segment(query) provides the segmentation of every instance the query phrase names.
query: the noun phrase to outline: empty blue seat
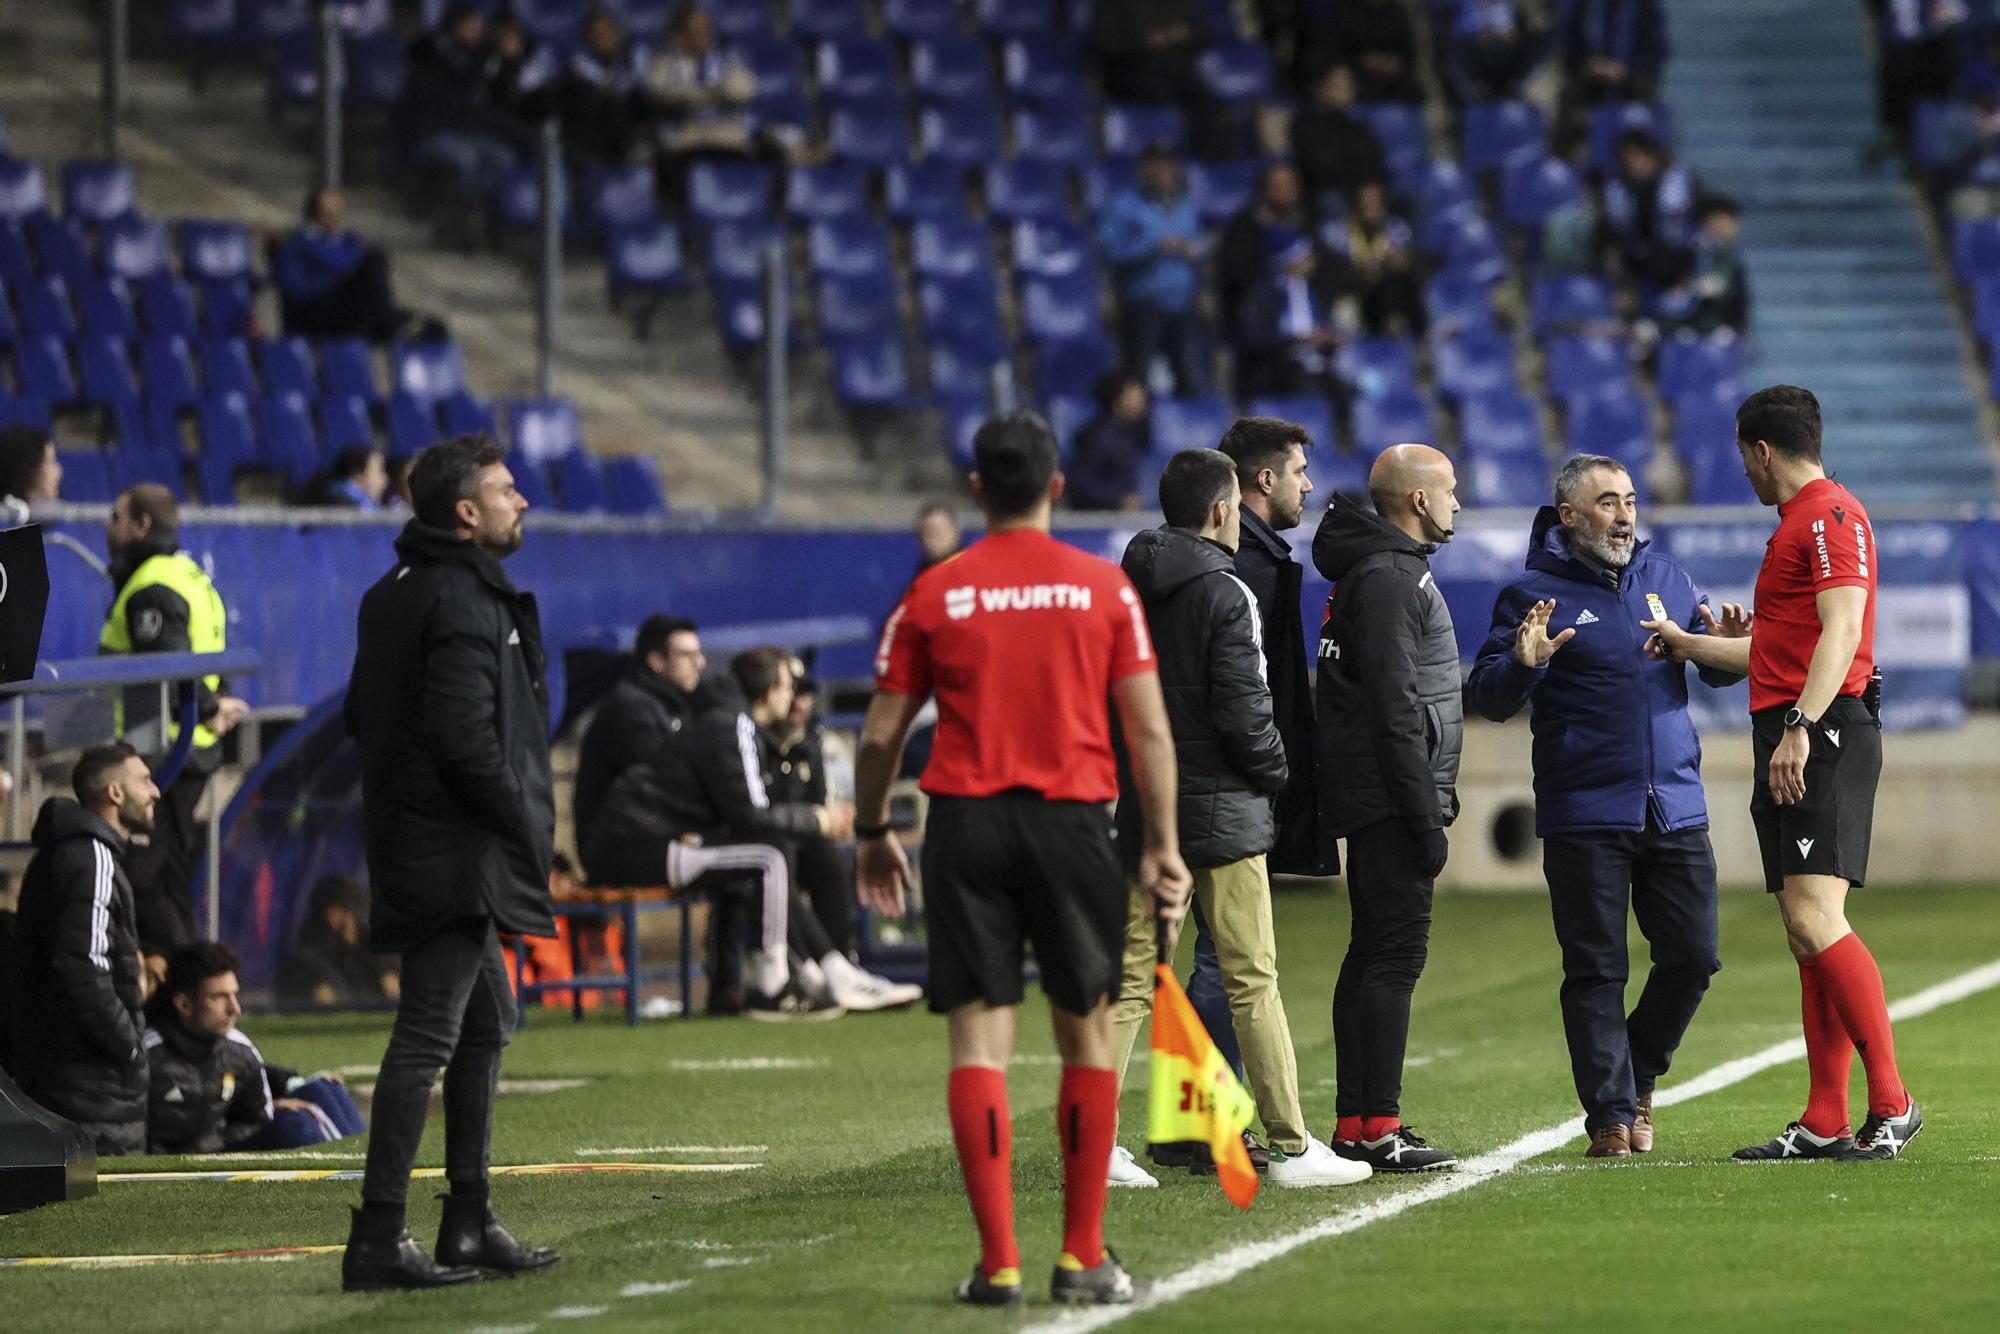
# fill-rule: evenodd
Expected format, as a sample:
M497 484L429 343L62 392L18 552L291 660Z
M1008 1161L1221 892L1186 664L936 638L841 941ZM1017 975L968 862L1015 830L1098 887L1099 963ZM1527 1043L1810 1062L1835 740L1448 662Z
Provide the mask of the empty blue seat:
M331 452L351 448L374 448L376 441L367 403L357 396L340 396L322 400L319 405L320 428L325 447Z
M1096 380L1115 366L1117 357L1113 346L1100 331L1094 330L1081 337L1034 342L1035 387L1037 396L1045 400L1057 397L1092 398L1095 392Z
M1433 442L1437 439L1435 415L1430 400L1413 389L1405 389L1374 398L1361 398L1354 403L1351 412L1351 428L1356 450L1369 461L1395 444Z
M990 359L1000 357L1006 351L1007 341L995 286L989 274L977 273L958 278L928 277L918 282L917 305L926 336L933 344L948 343L960 349L975 349Z
M1466 277L1463 273L1444 273L1430 280L1425 289L1425 300L1433 337L1448 337L1462 330L1476 329L1490 331L1495 328L1491 284Z
M1636 473L1652 455L1654 439L1650 413L1643 396L1629 380L1611 382L1598 391L1569 401L1568 441L1571 452L1593 452L1617 459Z
M100 504L113 501L122 489L121 482L112 475L112 455L102 451L73 451L65 450L57 452L62 471L62 498L73 503Z
M650 456L636 455L602 459L602 474L607 508L614 514L632 517L655 517L667 514L667 501L654 461Z
M477 398L463 389L446 394L438 400L436 407L438 419L445 433L454 436L482 434L498 438L498 421L491 403Z
M833 388L836 399L844 406L855 408L897 408L909 406L913 400L908 372L906 352L901 340L895 337L879 337L848 342L833 349Z
M1559 158L1548 156L1537 159L1524 157L1507 166L1502 173L1502 218L1510 226L1525 230L1540 229L1555 213L1582 206L1583 187L1574 169Z
M48 431L52 425L48 402L33 395L0 392L0 428L23 426Z
M82 327L87 332L129 341L138 338L138 324L133 300L127 284L121 279L86 275L76 288L76 299Z
M24 229L16 221L0 220L0 282L11 284L25 283L36 275L36 267Z
M1165 144L1176 150L1184 149L1186 140L1185 117L1179 108L1130 105L1106 106L1102 116L1103 145L1106 154L1112 156L1136 157L1154 144Z
M1980 275L2000 272L2000 218L1989 219L1959 220L1954 224L1953 239L1954 268L1960 277L1968 279Z
M1213 99L1230 103L1261 100L1269 96L1273 85L1273 67L1269 50L1259 42L1236 41L1215 45L1203 52L1196 63L1200 82Z
M154 274L140 283L138 295L143 327L149 336L174 336L193 339L197 332L197 320L193 294L185 282L165 271Z
M878 103L895 99L899 90L895 52L887 43L863 37L826 42L818 48L816 70L822 95L837 102Z
M557 501L562 510L569 513L604 513L607 508L606 492L599 461L586 452L579 450L558 457L550 470L553 475Z
M1186 169L1188 191L1204 223L1212 225L1225 222L1248 205L1255 191L1260 164L1251 160L1240 161L1190 162Z
M1153 402L1150 412L1151 443L1153 451L1169 455L1191 448L1214 449L1235 419L1236 414L1230 404L1220 398L1206 397L1160 397Z
M1276 418L1303 427L1313 445L1330 450L1338 443L1330 402L1325 397L1314 395L1257 398L1249 404L1249 415Z
M984 349L973 347L962 347L944 341L930 346L928 385L931 396L936 400L946 402L976 401L983 408L989 400L993 373L997 359Z
M510 0L511 9L531 37L539 41L558 43L566 47L574 40L590 7L591 0Z
M321 380L326 397L354 396L370 404L380 403L383 397L375 372L373 351L364 340L357 338L323 339L319 345L321 361Z
M655 219L612 229L606 243L607 287L613 301L630 292L660 293L685 289L688 284L679 231L672 223Z
M200 452L205 460L212 460L231 469L253 463L257 455L253 400L249 395L233 391L221 393L205 393L200 403L197 415Z
M1620 135L1631 129L1645 130L1661 143L1671 147L1674 141L1672 113L1664 104L1636 102L1607 102L1594 107L1590 114L1588 134L1591 166L1607 177L1617 171L1616 142Z
M919 147L926 157L954 163L967 168L988 162L1000 155L1000 126L995 108L987 102L941 103L925 108L919 113Z
M994 162L987 170L984 177L987 208L995 220L1006 222L1029 220L1061 220L1069 214L1068 186L1065 169L1055 162L1024 158L1019 160Z
M585 176L580 210L585 230L592 235L603 235L612 228L650 221L657 217L657 190L654 169L649 162L610 168L594 168Z
M298 337L260 339L257 350L262 374L262 382L267 395L295 395L309 399L319 397L319 386L312 348L306 339Z
M711 285L721 279L756 285L763 272L766 252L773 242L781 242L782 234L779 228L768 220L721 223L709 229L705 238L706 266Z
M1500 101L1474 104L1466 108L1460 161L1466 170L1478 173L1500 170L1518 159L1540 157L1547 152L1548 134L1544 117L1538 108L1524 101Z
M690 168L688 178L688 207L695 217L710 222L739 221L768 216L771 207L772 177L770 169L759 164L721 161L698 161Z
M1492 454L1468 450L1459 470L1462 488L1470 494L1475 504L1485 507L1531 509L1552 503L1548 464L1538 453Z
M1517 386L1513 342L1504 335L1485 330L1469 330L1443 341L1437 346L1435 376L1439 390L1447 398L1457 400L1501 390L1514 390Z
M884 26L890 33L907 40L936 40L955 36L961 32L957 0L886 0L884 8Z
M1003 55L1003 78L1009 95L1017 101L1032 104L1072 103L1088 85L1083 64L1074 42L1044 37L1018 39L1007 43Z
M1477 204L1476 184L1455 160L1442 160L1426 163L1416 181L1414 191L1420 216L1427 217L1449 207L1468 203Z
M99 268L105 275L134 280L144 279L168 270L170 259L164 224L135 216L126 216L107 221L99 228L98 243Z
M898 222L910 223L918 220L966 216L966 170L953 162L922 160L890 164L884 175L885 202L890 216Z
M199 400L191 344L186 337L175 335L152 335L141 343L139 351L142 391L148 401L175 410L192 405Z
M509 403L505 411L508 439L514 453L534 463L544 463L584 448L580 419L572 402L562 398L516 400Z
M987 394L982 392L974 396L933 393L944 421L945 429L944 447L953 466L963 472L970 472L975 465L975 450L977 434L990 414Z
M537 227L540 214L540 179L536 167L523 165L504 170L495 186L490 204L494 221L501 230L509 232L531 231ZM570 224L573 210L569 198L559 200L562 216L561 223L566 232Z
M804 65L798 47L793 43L769 34L742 37L731 45L731 49L755 80L756 98L759 103L795 97L806 92L807 84Z
M398 342L391 347L391 379L397 389L433 403L446 396L467 389L465 369L460 349L456 343L446 340Z
M516 489L533 510L554 510L558 508L555 493L550 480L549 464L533 462L511 452L504 460L513 476Z
M1740 338L1679 336L1665 340L1658 350L1658 386L1660 397L1669 404L1677 405L1691 396L1712 394L1718 386L1737 380L1745 369L1744 344Z
M103 160L71 160L62 167L65 217L88 223L101 223L136 211L136 188L131 168L122 162Z
M977 0L976 17L980 29L992 37L1007 38L1050 35L1056 31L1056 23L1053 0Z
M1047 398L1043 405L1043 414L1057 438L1062 466L1067 467L1071 457L1076 436L1097 414L1096 404L1091 398L1060 395Z
M1414 340L1388 336L1363 336L1342 344L1336 355L1336 365L1342 377L1354 386L1362 397L1380 397L1388 394L1417 392L1417 371Z
M252 365L248 343L245 339L208 338L199 347L203 397L234 393L250 399L259 393Z
M869 18L865 0L796 0L792 5L792 34L795 39L819 41L866 38L869 27Z
M935 102L971 102L991 107L994 100L992 80L985 47L977 41L965 37L951 36L915 42L910 51L911 86L919 97Z
M170 29L176 36L193 43L215 46L235 45L240 39L238 0L173 0L168 14Z
M294 34L270 45L265 54L267 98L273 104L303 108L312 106L316 101L319 89L319 62L317 34L303 32Z
M777 29L775 0L730 0L727 4L709 7L716 34L721 37L734 40L750 36L771 35Z
M818 329L823 340L830 344L845 340L900 332L900 318L893 287L876 277L825 276L819 283L816 307Z
M76 337L78 326L67 285L61 277L50 276L37 279L19 289L15 295L22 329L29 335L49 335L62 339Z
M618 19L628 33L644 45L655 45L663 34L667 21L681 0L600 0L601 7Z
M250 232L243 225L225 221L185 219L179 225L182 272L188 279L211 280L254 280L254 252Z
M1382 148L1384 161L1397 183L1406 187L1424 182L1430 167L1428 152L1429 136L1421 107L1402 102L1370 102L1355 105L1354 114L1373 129Z
M1084 197L1086 207L1093 212L1101 211L1112 198L1138 186L1137 160L1127 157L1113 157L1090 164L1085 173Z
M1088 115L1069 108L1042 108L1030 107L1016 111L1012 120L1012 136L1015 154L1020 159L1052 163L1073 169L1085 166L1096 157L1095 135Z
M941 277L963 277L978 273L992 274L994 267L994 258L987 230L971 218L962 217L920 220L912 230L912 266L918 275Z
M1014 267L1019 274L1047 277L1059 277L1089 269L1092 262L1092 242L1088 231L1079 224L1064 219L1017 222L1012 233Z
M409 394L398 392L390 396L385 404L384 423L390 453L399 456L410 455L429 447L441 437L434 411L429 403Z
M883 225L869 218L852 218L814 224L808 232L808 257L813 273L879 281L893 279L894 264L888 231Z
M1674 446L1690 477L1690 498L1697 504L1754 504L1758 501L1744 474L1740 453L1736 448L1735 408L1741 393L1733 386L1725 384L1706 394L1691 394L1678 404L1674 424Z
M46 181L41 167L34 162L0 155L0 219L21 220L44 211L48 204Z
M1592 336L1570 336L1552 339L1548 348L1548 391L1551 398L1564 401L1594 394L1614 385L1632 385L1633 371L1630 349L1622 337Z
M35 214L26 219L26 232L39 259L39 267L42 274L59 275L73 282L79 281L94 272L82 224L47 214Z
M88 336L78 341L77 352L83 396L91 402L114 405L136 415L140 402L139 388L126 342L114 337Z
M1474 205L1449 210L1426 223L1425 247L1441 259L1443 267L1470 278L1493 282L1507 275L1507 264L1499 235L1491 223Z
M727 347L740 354L755 350L764 340L763 295L757 282L711 272L709 286L710 296L719 331ZM797 336L798 322L792 323L793 337Z
M787 175L784 204L786 214L794 221L813 222L864 216L868 208L868 174L864 168L850 161L794 166Z
M1098 334L1102 327L1102 306L1095 274L1086 271L1055 278L1028 278L1021 285L1021 320L1024 333L1039 341L1072 340Z
M1545 339L1552 335L1616 323L1611 287L1604 279L1588 275L1552 275L1535 280L1531 292L1531 325L1537 339Z
M904 160L909 156L908 128L902 110L894 105L867 104L836 107L829 118L828 147L835 157L882 167Z
M283 394L266 397L259 405L257 418L263 442L262 458L286 471L294 483L302 482L319 469L322 452L317 430L313 421L310 400L301 394Z
M1513 389L1496 389L1467 398L1460 408L1462 449L1468 457L1476 454L1488 457L1543 457L1543 447L1540 418L1534 404Z

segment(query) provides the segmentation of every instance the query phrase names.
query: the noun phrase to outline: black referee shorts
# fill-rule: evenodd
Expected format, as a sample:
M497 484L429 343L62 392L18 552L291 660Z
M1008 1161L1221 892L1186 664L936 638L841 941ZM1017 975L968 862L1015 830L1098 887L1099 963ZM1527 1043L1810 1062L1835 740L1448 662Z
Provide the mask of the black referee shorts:
M1836 699L1810 734L1803 803L1777 805L1769 787L1769 763L1782 735L1785 706L1762 710L1752 715L1755 762L1751 813L1760 846L1767 892L1779 892L1787 875L1831 875L1847 880L1853 888L1864 885L1869 853L1873 810L1883 759L1881 726L1860 698L1845 696Z
M994 1007L1018 1005L1023 998L1023 944L1032 943L1045 992L1055 1007L1081 1016L1116 993L1121 972L1127 891L1105 805L1046 800L1034 793L1005 793L985 798L931 798L922 852L923 887L929 940L929 1005L940 1014L978 1000Z

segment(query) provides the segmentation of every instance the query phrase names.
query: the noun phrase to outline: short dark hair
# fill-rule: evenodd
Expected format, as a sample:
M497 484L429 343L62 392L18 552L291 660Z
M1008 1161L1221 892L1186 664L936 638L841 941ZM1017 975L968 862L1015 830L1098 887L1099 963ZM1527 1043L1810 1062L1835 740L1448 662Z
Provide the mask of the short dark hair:
M994 520L1016 519L1031 512L1044 499L1059 464L1059 448L1053 431L1040 415L1027 411L1012 411L991 417L980 426L974 437L974 469L978 476L986 512Z
M698 628L695 622L689 619L658 612L646 618L639 628L635 644L635 653L640 659L653 652L663 653L667 652L670 637L678 633L696 633Z
M1136 374L1123 369L1118 369L1101 374L1093 383L1093 397L1099 410L1106 413L1112 412L1129 385L1144 383Z
M779 647L766 645L745 650L732 657L730 670L748 705L763 699L778 684L782 673L790 671L792 652Z
M1694 220L1697 226L1703 225L1712 218L1717 216L1740 217L1741 209L1736 200L1730 196L1718 194L1709 194L1701 197L1695 209Z
M138 755L138 751L126 742L116 741L85 750L72 770L71 784L76 800L88 809L103 802L109 786L116 779L128 760Z
M1247 489L1254 484L1257 474L1264 469L1283 466L1295 444L1310 452L1313 444L1309 431L1302 425L1274 417L1253 416L1238 418L1223 436L1217 448L1234 462L1240 485Z
M1202 527L1212 506L1229 496L1232 478L1236 475L1236 464L1218 449L1195 448L1178 451L1166 464L1159 483L1159 500L1167 523L1176 528L1198 531Z
M42 463L51 440L50 432L29 425L0 429L0 496L24 497Z
M1758 390L1743 401L1736 413L1737 440L1745 445L1764 440L1776 452L1793 458L1817 463L1821 461L1822 425L1820 405L1812 391L1792 385L1777 385Z
M155 483L140 483L127 488L119 497L126 501L128 512L135 517L145 517L151 522L149 541L170 547L178 542L179 504L173 493L165 486Z
M382 453L378 447L371 445L352 445L341 448L335 455L329 469L329 475L336 481L344 481L359 477L364 472L371 457Z
M1644 126L1631 126L1618 133L1614 142L1614 150L1620 154L1629 149L1637 149L1662 158L1669 155L1666 147L1658 136Z
M168 958L167 969L161 988L162 995L169 999L184 995L193 997L204 982L211 978L240 971L240 959L228 944L218 941L198 941L177 947Z
M1609 456L1593 454L1577 454L1565 460L1554 478L1554 498L1557 504L1572 502L1571 493L1578 488L1592 471L1603 469L1630 474L1625 464Z
M456 502L475 497L480 471L504 460L504 452L491 436L480 433L450 438L427 447L417 455L411 467L409 482L415 516L424 524L448 530L457 530Z

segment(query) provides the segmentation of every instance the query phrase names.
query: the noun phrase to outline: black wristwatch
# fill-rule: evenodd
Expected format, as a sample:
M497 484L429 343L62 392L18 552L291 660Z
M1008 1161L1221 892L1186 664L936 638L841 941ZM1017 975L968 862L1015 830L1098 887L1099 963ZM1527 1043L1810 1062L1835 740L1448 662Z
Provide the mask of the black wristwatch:
M1813 730L1817 724L1817 720L1807 717L1798 707L1794 706L1788 710L1783 719L1783 725L1786 729L1799 728L1809 731Z
M867 841L887 837L891 831L891 826L886 823L878 825L855 825L854 832L857 841Z

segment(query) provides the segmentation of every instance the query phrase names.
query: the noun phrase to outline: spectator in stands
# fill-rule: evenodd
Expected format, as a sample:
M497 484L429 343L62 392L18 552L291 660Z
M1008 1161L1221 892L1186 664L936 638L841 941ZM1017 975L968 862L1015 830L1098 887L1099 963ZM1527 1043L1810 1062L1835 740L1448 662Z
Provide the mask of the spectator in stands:
M1321 237L1340 264L1342 288L1358 303L1362 327L1371 335L1421 336L1426 332L1427 320L1412 232L1406 221L1390 213L1386 186L1378 181L1360 185L1345 223L1324 229Z
M495 96L497 67L486 44L486 15L477 3L448 4L438 26L419 37L409 48L402 94L395 123L412 160L428 183L443 187L436 199L441 218L465 215L467 204L481 211L505 174L533 149L530 133Z
M146 765L133 748L121 742L86 750L72 771L74 799L58 796L44 802L31 833L35 853L22 878L18 899L13 957L5 972L12 1031L12 1070L22 1090L48 1109L75 1122L101 1156L144 1152L147 1075L141 1009L146 991L133 890L122 866L133 836L150 833L159 792Z
M1176 393L1185 396L1208 392L1208 334L1198 306L1203 246L1202 220L1188 191L1180 159L1165 145L1153 145L1141 156L1137 186L1117 194L1105 206L1099 224L1099 247L1111 268L1118 301L1123 363L1146 378L1156 355L1167 359Z
M757 89L754 75L739 57L716 49L712 21L706 7L694 0L685 0L668 20L666 44L652 61L647 79L651 94L668 118L660 131L661 148L671 159L698 156L747 157L761 149L748 110Z
M376 512L384 509L389 483L389 475L383 452L373 446L349 446L338 451L327 471L312 487L308 496L308 503L328 507L349 507L365 512Z
M1297 170L1288 164L1272 164L1261 175L1257 198L1231 221L1224 234L1220 266L1222 304L1235 354L1237 398L1324 392L1338 404L1345 404L1345 392L1334 372L1333 355L1340 341L1334 322L1334 307L1340 296L1338 267L1313 239L1300 204L1301 185Z
M32 426L15 426L0 429L0 527L13 528L32 522L34 507L57 501L63 471L53 440L48 431Z
M1733 200L1722 196L1706 196L1695 211L1696 230L1689 264L1683 279L1662 294L1657 304L1661 331L1667 335L1688 334L1705 337L1725 332L1739 336L1747 331L1750 299L1746 274L1738 245L1739 209Z
M304 1148L361 1133L366 1121L336 1074L309 1079L291 1071L266 1066L257 1048L235 1025L242 1013L237 956L226 944L204 941L180 947L170 959L166 979L148 1003L149 1024L144 1033L150 1085L146 1122L148 1153L199 1154L234 1149Z
M1366 182L1386 180L1387 172L1382 145L1371 124L1354 113L1356 83L1352 69L1343 63L1329 67L1314 85L1312 102L1293 118L1291 129L1292 152L1314 211L1322 217L1339 214L1354 190Z
M644 58L614 14L603 8L592 10L584 25L581 45L573 52L561 79L558 95L564 133L574 151L588 161L617 164L649 157L650 129L658 114L647 83L649 71Z
M958 553L963 547L962 532L955 509L943 500L930 500L920 508L915 518L915 531L919 549L918 574Z
M1914 106L1920 101L1948 97L1975 37L1968 0L1873 0L1878 14L1878 107L1884 129L1897 138L1908 140Z
M1113 371L1100 377L1094 387L1098 414L1077 432L1067 468L1065 494L1073 508L1086 511L1137 510L1144 508L1144 499L1139 493L1140 466L1150 447L1149 404L1145 383L1128 371Z
M314 886L295 944L280 966L276 981L279 1003L287 1009L358 1007L373 1007L396 999L401 984L392 959L367 950L369 892L366 884L350 876L327 876Z
M844 767L836 776L827 734L818 716L819 685L795 659L793 665L795 688L790 714L758 727L760 759L768 798L775 803L795 802L823 806L834 800L852 800L852 755L843 755ZM816 834L799 837L788 848L800 887L833 947L849 959L855 958L857 906L852 848ZM911 1001L921 995L920 988L910 994Z
M405 512L413 510L413 502L410 489L410 473L415 457L406 455L390 458L386 461L387 483L383 503L385 508Z
M160 692L156 686L138 686L124 691L120 706L121 734L162 755L180 737L179 711L189 689L195 695L198 723L187 763L163 794L149 845L132 851L126 866L136 894L140 937L154 981L163 975L166 953L195 939L192 890L205 832L194 814L211 776L221 763L220 740L248 714L247 702L227 694L222 676L210 675L180 688L173 719L159 719ZM222 599L202 566L178 547L179 502L166 487L148 483L130 487L115 499L106 532L112 578L119 590L98 640L101 654L212 653L225 649L227 615Z
M1929 185L1946 198L1952 217L1963 220L1983 219L2000 213L2000 71L1982 61L1970 65L1964 79L1965 101L1948 106L1937 125L1932 149L1935 164Z
M595 709L580 743L573 799L573 821L577 847L589 848L591 827L613 783L633 765L658 759L668 748L678 743L688 725L710 704L702 695L702 676L707 664L695 622L666 614L654 614L641 623L630 664ZM586 856L583 863L592 880L611 885L604 871Z
M1690 225L1699 189L1690 172L1675 162L1670 151L1647 129L1634 127L1621 133L1616 141L1618 172L1604 183L1602 198L1604 222L1627 279L1650 291L1676 282L1685 266L1691 238Z
M1333 62L1351 65L1358 79L1360 99L1365 102L1388 101L1421 104L1425 95L1416 71L1417 42L1412 19L1402 0L1344 0L1334 8L1330 18L1314 35L1308 62L1315 76Z
M1459 105L1520 98L1523 86L1542 59L1545 43L1543 35L1525 25L1515 0L1465 0L1442 36L1442 70L1447 90Z
M1264 282L1268 268L1268 236L1276 230L1304 232L1310 225L1302 206L1302 183L1299 169L1289 163L1277 162L1266 165L1259 174L1256 193L1250 204L1233 216L1224 228L1217 255L1218 311L1223 330L1234 341L1243 302Z
M302 221L273 252L272 271L287 335L314 337L358 337L377 343L416 335L420 320L395 302L387 255L345 226L345 198L339 190L315 189L304 201ZM422 336L443 337L442 329L425 329Z
M1201 87L1197 66L1199 56L1214 40L1199 0L1097 0L1087 41L1101 65L1105 95L1112 101L1148 105L1185 105L1198 95Z
M1560 21L1558 38L1566 75L1565 97L1586 105L1618 101L1652 102L1669 52L1664 12L1660 0L1574 0Z

